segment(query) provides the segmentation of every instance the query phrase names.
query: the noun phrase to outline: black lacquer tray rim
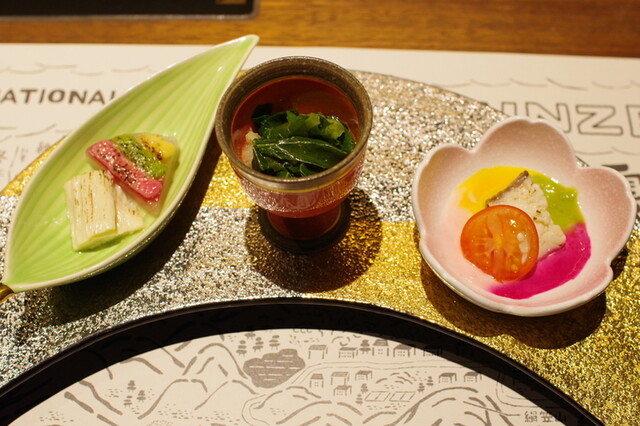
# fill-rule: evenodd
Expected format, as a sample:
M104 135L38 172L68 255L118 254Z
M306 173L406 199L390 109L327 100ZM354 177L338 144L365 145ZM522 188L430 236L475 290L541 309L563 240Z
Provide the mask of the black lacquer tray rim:
M283 307L330 310L345 310L359 315L400 320L420 327L447 339L476 349L498 363L512 367L539 388L589 424L602 425L603 423L574 400L548 381L523 365L494 349L476 340L426 320L388 308L357 302L316 298L284 297L214 302L182 307L127 321L104 329L87 336L35 365L5 384L0 390L0 424L8 424L35 406L73 383L73 379L56 384L33 400L26 403L20 395L35 382L43 377L55 375L55 369L61 363L67 361L90 347L127 334L144 327L150 327L162 321L178 321L189 315L208 313L219 313L226 310L239 310L256 308ZM400 341L412 339L405 337L398 337L399 333L394 332L362 331L349 324L344 324L344 331L381 334L391 339ZM289 324L276 327L266 322L263 327L255 327L250 330L241 328L233 331L250 331L289 327L296 328L303 323L293 318ZM85 377L105 367L103 366L92 366ZM141 350L135 354L146 352L148 348ZM124 359L109 360L114 363ZM418 341L412 340L413 345Z

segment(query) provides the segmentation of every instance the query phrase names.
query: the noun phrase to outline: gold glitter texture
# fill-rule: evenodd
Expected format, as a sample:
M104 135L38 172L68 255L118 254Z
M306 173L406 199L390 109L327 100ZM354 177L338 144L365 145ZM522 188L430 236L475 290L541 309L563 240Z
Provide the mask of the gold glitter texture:
M0 385L60 350L100 330L137 318L194 305L235 300L262 300L282 297L350 301L361 307L379 307L437 325L470 338L505 355L561 390L606 424L617 425L633 424L640 416L639 394L640 384L640 310L639 285L640 245L637 225L625 250L612 263L616 276L605 293L585 305L566 313L540 318L523 318L489 312L459 297L434 275L419 253L410 197L412 174L428 150L442 143L453 142L471 148L488 128L505 116L481 103L427 85L372 73L356 73L368 90L374 106L374 121L365 168L357 190L351 195L352 217L348 233L337 245L323 252L305 256L294 255L272 247L260 232L257 209L246 196L224 155L202 165L210 169L211 182L200 182L207 188L196 197L188 198L166 230L145 250L145 268L132 261L90 280L58 288L17 295L4 302L0 341L6 355L0 357ZM24 185L46 155L29 167L2 192L0 203L6 238L6 222Z

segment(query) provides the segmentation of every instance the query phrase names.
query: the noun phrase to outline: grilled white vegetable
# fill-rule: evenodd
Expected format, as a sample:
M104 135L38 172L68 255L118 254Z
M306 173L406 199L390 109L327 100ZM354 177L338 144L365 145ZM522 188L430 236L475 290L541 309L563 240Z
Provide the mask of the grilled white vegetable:
M106 172L99 170L95 170L75 177L65 184L65 190L69 217L71 225L72 243L74 250L84 250L91 249L108 242L125 234L139 230L144 226L142 217L136 208Z
M128 197L122 188L118 185L114 183L115 200L117 215L117 232L118 236L137 231L143 228L144 225L142 217L135 201Z

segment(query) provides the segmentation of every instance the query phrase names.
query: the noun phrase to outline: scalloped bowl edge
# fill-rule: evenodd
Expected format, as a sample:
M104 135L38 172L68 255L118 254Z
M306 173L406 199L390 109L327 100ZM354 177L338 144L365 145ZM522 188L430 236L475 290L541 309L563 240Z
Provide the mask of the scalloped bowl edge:
M498 123L489 129L472 150L450 143L441 145L430 151L417 168L412 185L412 204L417 227L420 235L419 248L423 258L439 278L458 295L488 310L520 316L546 316L570 310L586 303L603 293L613 278L611 263L624 247L633 229L637 206L627 180L617 171L604 167L580 167L570 140L556 127L543 120L533 120L522 117L512 117ZM592 243L592 255L578 276L555 288L529 298L517 300L499 296L473 286L471 276L460 273L459 268L474 267L464 259L458 245L450 241L458 241L459 235L446 234L443 230L444 211L452 191L478 169L499 165L509 165L533 169L556 179L563 185L574 187L578 190L579 201ZM525 147L527 155L521 155Z

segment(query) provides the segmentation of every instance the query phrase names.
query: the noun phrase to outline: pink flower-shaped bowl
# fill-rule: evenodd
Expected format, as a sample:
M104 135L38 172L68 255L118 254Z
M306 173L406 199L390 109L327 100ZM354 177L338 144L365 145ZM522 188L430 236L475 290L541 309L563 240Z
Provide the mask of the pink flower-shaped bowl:
M633 227L636 214L636 204L627 181L621 174L609 168L581 166L568 139L554 126L546 122L514 117L503 121L491 128L471 151L455 144L445 144L433 149L417 169L412 188L413 207L420 236L420 250L425 260L437 275L455 292L472 302L489 310L520 316L544 316L566 311L588 302L603 292L613 278L612 261L625 246ZM463 257L460 245L460 232L471 213L461 213L450 200L458 187L477 171L497 166L512 166L539 172L567 187L576 189L590 244L590 254L578 273L559 285L525 296L511 297L496 289L503 285L519 286L520 282L500 284ZM533 279L544 285L545 275ZM547 268L546 276L555 273L553 268Z

